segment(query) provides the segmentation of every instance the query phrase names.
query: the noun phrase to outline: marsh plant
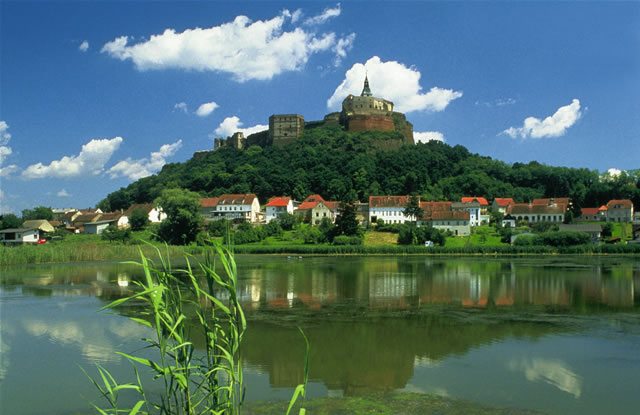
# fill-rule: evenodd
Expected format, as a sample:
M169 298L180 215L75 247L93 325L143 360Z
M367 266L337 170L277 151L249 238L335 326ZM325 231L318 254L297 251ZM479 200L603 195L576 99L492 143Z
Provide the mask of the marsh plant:
M142 302L143 312L129 319L153 329L153 338L144 339L148 348L155 349L157 355L156 359L147 359L124 353L118 353L133 363L136 381L132 383L118 383L105 368L98 367L100 378L91 380L107 403L107 408L94 407L102 414L240 414L244 393L241 353L241 343L247 324L237 293L237 268L232 250L217 243L205 253L204 260L198 262L195 271L188 260L186 270L172 271L169 258L162 256L159 250L157 265L142 254L140 265L144 271L144 280L138 283L139 291L131 296L116 300L102 309L111 309L127 302ZM139 365L152 373L155 381L160 381L163 386L160 396L147 394L138 370ZM130 408L120 408L118 403L120 392L133 391L138 395L137 402ZM308 369L308 341L307 346L307 360L305 364L305 382L296 388L287 413L292 409L298 397L304 399ZM194 327L204 339L205 352L196 353L192 340L198 333L189 332ZM194 318L198 321L195 326L187 321Z

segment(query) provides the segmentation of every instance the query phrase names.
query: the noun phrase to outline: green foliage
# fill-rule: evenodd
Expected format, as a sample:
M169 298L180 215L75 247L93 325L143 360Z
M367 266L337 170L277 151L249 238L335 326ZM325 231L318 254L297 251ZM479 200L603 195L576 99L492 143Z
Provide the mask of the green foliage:
M356 236L339 235L334 237L333 241L333 245L361 245L363 244L363 240L361 237L357 236Z
M424 213L420 205L420 196L415 194L410 196L405 207L403 211L404 216L410 218L414 218L414 220L421 219Z
M20 228L23 222L19 217L13 214L5 214L1 216L0 217L0 230L14 228Z
M173 188L164 190L161 195L155 202L167 214L167 218L161 223L158 229L158 236L164 241L170 244L177 245L185 245L195 240L203 219L199 212L200 206L200 194L186 190Z
M127 229L120 229L115 225L111 224L105 229L103 231L101 235L101 239L105 241L114 242L127 243L131 238L131 229L125 228Z
M91 379L108 405L107 409L95 408L102 414L136 413L147 414L189 414L212 413L239 414L243 396L243 377L239 354L243 335L246 329L246 320L238 298L236 264L232 253L219 245L215 245L215 258L222 266L223 274L217 273L213 255L207 250L204 262L198 264L199 271L204 274L204 278L197 278L190 265L178 274L173 272L167 259L162 257L158 250L159 262L158 267L143 255L140 265L144 269L145 280L139 283L141 289L135 294L112 302L102 310L115 308L128 301L142 301L145 307L141 317L129 317L135 322L150 328L153 332L153 338L145 339L149 348L157 353L155 360L122 353L118 353L133 363L136 381L132 383L119 383L105 370L99 367L101 382ZM138 373L137 366L142 366L154 373L165 388L159 395L148 395ZM204 340L205 353L200 358L196 353L189 329L189 320L196 318ZM132 408L123 409L118 407L118 394L124 390L135 391L140 398ZM225 301L217 298L220 291L224 292Z
M604 238L608 238L612 236L613 226L614 225L610 222L606 222L602 227L601 236Z
M53 211L50 207L39 206L32 209L26 209L22 211L22 217L23 221L30 220L37 220L41 219L46 220L53 220L54 216Z
M559 231L555 232L547 232L534 235L521 235L515 240L514 245L519 246L547 246L561 248L579 245L585 245L591 243L591 238L589 234L581 232L567 231Z
M131 230L135 231L139 231L143 230L148 226L150 222L148 217L148 213L146 210L138 208L140 209L134 209L131 214L129 218L129 223Z
M403 245L423 245L427 241L432 241L435 245L444 246L446 238L443 232L431 226L417 227L404 224L399 227L398 244Z
M357 210L357 206L355 201L343 201L339 203L338 214L335 221L335 227L332 232L334 236L340 235L353 236L359 234L359 223L356 216Z
M222 237L230 232L231 226L231 221L227 219L217 219L219 220L214 220L207 223L206 228L207 232L212 236L218 237Z
M299 215L295 215L287 212L284 212L279 216L277 220L284 231L289 231L291 230L302 221Z

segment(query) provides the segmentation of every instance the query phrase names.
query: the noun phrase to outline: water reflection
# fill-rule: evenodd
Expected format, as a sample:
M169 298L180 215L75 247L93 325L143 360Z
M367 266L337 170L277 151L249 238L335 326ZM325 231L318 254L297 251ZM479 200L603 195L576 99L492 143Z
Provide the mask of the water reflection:
M508 364L508 368L513 371L520 371L524 373L527 380L534 382L541 380L553 386L562 391L570 394L577 398L581 397L582 389L582 378L568 368L564 362L557 360L538 358L524 358L517 360L511 360Z

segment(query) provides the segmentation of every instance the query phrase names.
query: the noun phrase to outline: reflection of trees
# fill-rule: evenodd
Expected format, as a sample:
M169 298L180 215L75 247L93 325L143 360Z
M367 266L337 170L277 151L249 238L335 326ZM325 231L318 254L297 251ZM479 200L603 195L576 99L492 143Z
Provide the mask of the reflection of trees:
M461 323L439 316L430 316L417 318L381 318L374 321L351 322L322 321L304 329L311 344L310 369L310 379L321 380L330 390L342 390L345 395L359 395L374 392L389 391L405 387L409 379L413 376L414 362L421 359L436 362L453 355L462 355L474 348L511 337L530 337L535 338L560 330L553 326L522 322L482 323ZM243 341L242 355L251 365L263 368L269 373L271 385L277 387L292 387L302 381L304 354L304 345L297 330L261 321L251 321Z

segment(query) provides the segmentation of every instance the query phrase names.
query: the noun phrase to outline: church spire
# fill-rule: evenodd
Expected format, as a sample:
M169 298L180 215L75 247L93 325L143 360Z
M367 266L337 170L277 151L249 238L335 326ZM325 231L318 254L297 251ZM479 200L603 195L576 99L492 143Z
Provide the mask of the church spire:
M372 94L370 88L368 79L368 75L366 74L365 76L364 87L362 91L361 96L372 96Z

